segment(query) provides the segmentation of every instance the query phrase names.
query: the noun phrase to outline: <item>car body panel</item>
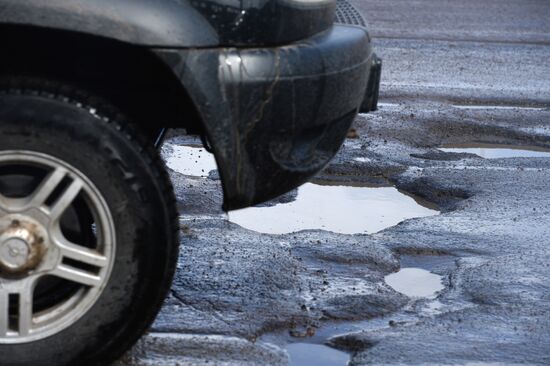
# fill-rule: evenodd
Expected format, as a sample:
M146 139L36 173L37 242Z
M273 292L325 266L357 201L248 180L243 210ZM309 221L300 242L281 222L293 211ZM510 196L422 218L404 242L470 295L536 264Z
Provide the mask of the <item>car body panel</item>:
M162 0L158 1L143 0L0 0L0 24L32 26L64 30L95 35L134 44L149 46L176 47L202 47L215 46L219 44L219 39L216 31L204 17L193 7L185 1Z
M191 95L200 113L216 157L224 188L224 208L228 210L249 206L275 197L300 185L325 166L339 149L363 99L374 57L366 30L360 27L335 26L329 30L311 38L282 47L241 49L229 48L202 50L155 50L183 82L194 91Z
M334 0L192 0L191 2L205 17L217 31L220 37L220 45L278 45L288 43L309 37L327 29L333 24L336 4Z
M152 54L173 78L174 83L190 98L200 120L201 128L191 130L205 135L215 154L224 190L224 210L243 208L268 200L288 191L305 182L324 167L339 149L352 122L359 110L368 111L376 108L381 63L372 51L367 28L355 25L333 25L335 13L335 0L218 0L214 1L176 0L0 0L0 25L9 25L10 32L19 26L33 29L48 28L79 35L86 34L98 39L116 40L123 47L131 46ZM157 128L168 127L157 121L150 121ZM169 127L184 127L186 116L181 116L182 126ZM86 64L96 61L93 55ZM103 62L100 67L109 67Z
M329 28L333 21L335 5L334 0L219 0L215 1L195 0L40 0L0 0L0 24L20 25L59 29L95 35L143 46L173 48L251 45L283 44L307 37Z

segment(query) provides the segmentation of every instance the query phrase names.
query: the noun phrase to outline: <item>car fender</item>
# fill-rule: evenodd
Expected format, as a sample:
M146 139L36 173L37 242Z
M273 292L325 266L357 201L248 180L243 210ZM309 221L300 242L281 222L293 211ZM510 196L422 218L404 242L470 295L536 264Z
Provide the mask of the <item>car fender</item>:
M204 16L186 1L162 0L69 0L0 0L0 24L30 26L71 31L109 38L141 46L158 47L207 47L219 44L218 34Z

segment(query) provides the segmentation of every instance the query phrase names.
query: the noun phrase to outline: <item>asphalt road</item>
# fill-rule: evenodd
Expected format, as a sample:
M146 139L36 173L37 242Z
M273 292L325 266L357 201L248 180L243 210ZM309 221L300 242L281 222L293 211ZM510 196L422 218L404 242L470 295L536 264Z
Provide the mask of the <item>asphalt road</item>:
M382 82L382 95L386 98L418 98L452 100L468 103L487 102L512 105L538 104L547 105L550 100L550 21L550 3L543 0L515 0L511 1L489 0L444 1L434 0L401 1L391 0L381 2L373 1L351 0L366 18L378 52L384 60L385 66Z
M222 188L214 173L208 178L194 178L171 171L182 213L182 254L171 294L151 331L120 363L127 365L189 364L194 365L288 365L288 343L324 344L347 353L351 365L488 364L550 364L550 158L483 159L475 155L441 152L440 145L478 142L550 148L550 2L530 0L498 1L386 0L353 1L368 20L377 49L384 60L381 109L373 114L356 118L357 137L349 140L330 166L316 179L341 184L361 185L383 181L438 206L441 215L411 219L375 234L345 235L316 230L284 235L261 234L228 222L220 209ZM386 285L383 278L412 262L422 264L441 277L445 288L433 299L409 298ZM295 193L281 199L286 202L295 199ZM313 366L319 356L310 350ZM184 143L185 139L173 138L171 144ZM169 144L164 149L165 156L172 154Z

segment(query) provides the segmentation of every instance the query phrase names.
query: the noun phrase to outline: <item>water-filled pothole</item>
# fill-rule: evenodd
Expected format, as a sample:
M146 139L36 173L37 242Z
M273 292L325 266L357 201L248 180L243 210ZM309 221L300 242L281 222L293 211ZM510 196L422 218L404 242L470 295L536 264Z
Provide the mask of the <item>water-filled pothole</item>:
M289 365L303 366L334 365L347 365L349 361L349 354L324 345L331 339L339 335L384 328L392 324L393 320L388 321L388 318L382 318L359 321L351 321L325 325L317 330L310 338L308 343L287 343L286 349L290 357ZM436 315L440 313L443 304L435 299L439 291L444 289L441 276L422 268L414 268L408 267L385 277L385 282L395 290L415 300L424 299L432 300L424 304L423 315ZM431 263L436 267L446 264L449 260L450 256L444 256ZM263 338L269 342L269 336Z
M296 200L267 207L254 207L230 212L228 216L230 221L248 229L269 234L279 234L318 229L347 234L364 233L374 233L410 218L431 216L440 213L432 207L427 207L427 204L402 193L394 187L352 186L326 185L307 183L299 188ZM180 145L166 143L169 152L165 157L167 166L174 171L185 175L199 177L208 177L210 172L218 168L213 155L200 146Z
M172 153L166 157L166 165L171 169L177 172L185 175L201 177L208 177L210 171L218 169L213 155L205 150L203 147L193 146L187 146L168 144L166 145L172 149Z
M401 269L397 272L385 276L385 282L396 291L404 294L414 299L422 298L433 299L437 297L438 292L445 288L442 281L443 277L437 274L451 270L456 267L454 256L442 253L430 255L416 255L400 254L400 259ZM409 248L400 248L397 252L413 252L416 250ZM438 253L434 249L433 253Z
M444 289L444 286L442 282L442 277L427 270L420 268L410 267L408 268L401 268L398 272L385 276L385 282L396 291L412 298L425 298L432 299L436 297L438 292Z
M438 149L445 152L460 153L467 153L474 154L486 159L510 158L523 157L550 157L550 149L533 146L524 146L506 145L479 143L475 143L471 144L460 144L444 145Z
M269 207L255 207L229 212L230 221L248 229L260 232L274 234L281 234L310 229L321 229L338 233L350 234L361 233L374 233L410 218L431 216L440 213L433 209L425 207L416 202L413 198L402 193L394 187L366 187L323 185L308 183L299 188L296 200L288 203L284 203Z
M280 344L281 340L287 340L285 347L290 356L290 365L348 365L349 354L328 346L338 347L343 345L338 341L338 337L348 334L384 329L399 324L411 323L417 321L418 317L409 311L405 311L371 319L337 322L324 324L309 335L306 342L296 342L294 338L284 332L280 332L264 335L261 339L268 343ZM403 270L385 277L386 282L395 289L411 297L413 302L420 300L422 305L419 309L422 316L434 316L440 314L444 311L445 305L436 299L437 292L443 290L442 277L431 272L445 272L456 267L456 257L437 250L432 251L433 254L400 254L404 252L424 252L420 249L403 247L398 250ZM345 345L342 349L348 349Z
M289 366L344 366L348 364L349 359L349 355L346 353L324 345L308 343L291 343L286 348L287 353L289 354Z

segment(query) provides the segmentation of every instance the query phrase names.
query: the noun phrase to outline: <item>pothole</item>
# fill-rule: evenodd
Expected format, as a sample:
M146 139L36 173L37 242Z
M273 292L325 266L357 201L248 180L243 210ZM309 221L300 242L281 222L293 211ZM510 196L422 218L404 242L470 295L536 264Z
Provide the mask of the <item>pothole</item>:
M435 299L439 291L444 290L443 277L435 273L449 270L455 268L455 256L444 254L436 254L434 255L400 255L401 269L397 272L387 275L384 279L387 284L396 291L414 299ZM401 247L400 252L413 251ZM434 301L430 306L435 306L437 305Z
M320 229L345 234L368 233L374 233L386 228L393 226L406 219L430 216L440 214L437 210L420 205L413 198L402 193L394 187L378 187L330 186L308 183L299 188L296 200L288 203L284 203L269 207L255 207L229 212L229 220L245 228L259 232L273 234L282 234L306 230Z
M285 347L290 357L289 365L315 366L322 365L347 365L349 361L349 353L331 347L335 347L353 352L354 344L341 344L344 335L386 328L401 324L410 323L417 320L417 316L406 312L379 317L372 319L347 321L325 324L321 327L316 329L309 337L308 342L293 342L289 336L285 336L283 332L265 335L261 339L268 343L280 343L276 340L284 339L288 342ZM445 288L442 282L442 277L423 268L407 267L385 277L385 282L391 287L415 300L427 300L422 306L421 312L423 316L434 316L441 313L445 305L436 299L438 292ZM448 268L454 265L454 257L449 255L433 256L401 256L402 263L415 263L419 266L436 269Z
M283 343L290 357L290 365L347 365L349 361L349 354L354 351L355 344L347 342L345 335L388 328L396 325L410 323L418 320L417 316L409 311L405 311L368 319L331 322L325 323L314 331L307 335L307 341L296 342L294 338L288 332L280 331L262 336L262 341L281 345ZM437 293L444 289L442 277L429 271L443 271L448 270L456 266L456 257L440 251L434 251L427 255L416 255L400 254L400 260L403 265L415 265L417 268L404 268L398 272L385 277L386 283L396 290L412 298L413 302L422 301L420 311L423 316L435 316L442 313L445 305L436 299ZM414 248L401 248L400 251L419 253L425 253L422 249Z
M445 152L458 153L467 153L474 154L486 159L512 158L525 157L550 157L550 149L547 149L535 146L521 146L496 144L476 143L470 144L452 144L439 147L438 149Z
M403 268L395 273L385 276L385 282L396 291L412 298L423 298L432 299L436 297L438 292L444 289L444 286L442 282L442 277L422 268L409 267L407 268Z
M348 364L349 358L349 354L324 345L308 343L291 343L286 348L286 350L289 355L289 366L344 366Z
M296 200L267 207L253 207L230 212L228 216L230 221L253 231L272 234L283 234L306 230L314 230L318 229L346 234L367 233L374 233L395 225L406 219L436 215L440 212L407 195L402 193L394 187L351 186L327 185L308 183L299 188ZM167 142L164 156L167 167L181 174L196 177L208 177L211 171L217 170L215 158L201 146L172 144Z
M168 148L172 149L172 153L166 157L166 165L173 170L184 175L199 177L208 177L211 170L218 170L214 156L208 152L203 147L166 144Z

